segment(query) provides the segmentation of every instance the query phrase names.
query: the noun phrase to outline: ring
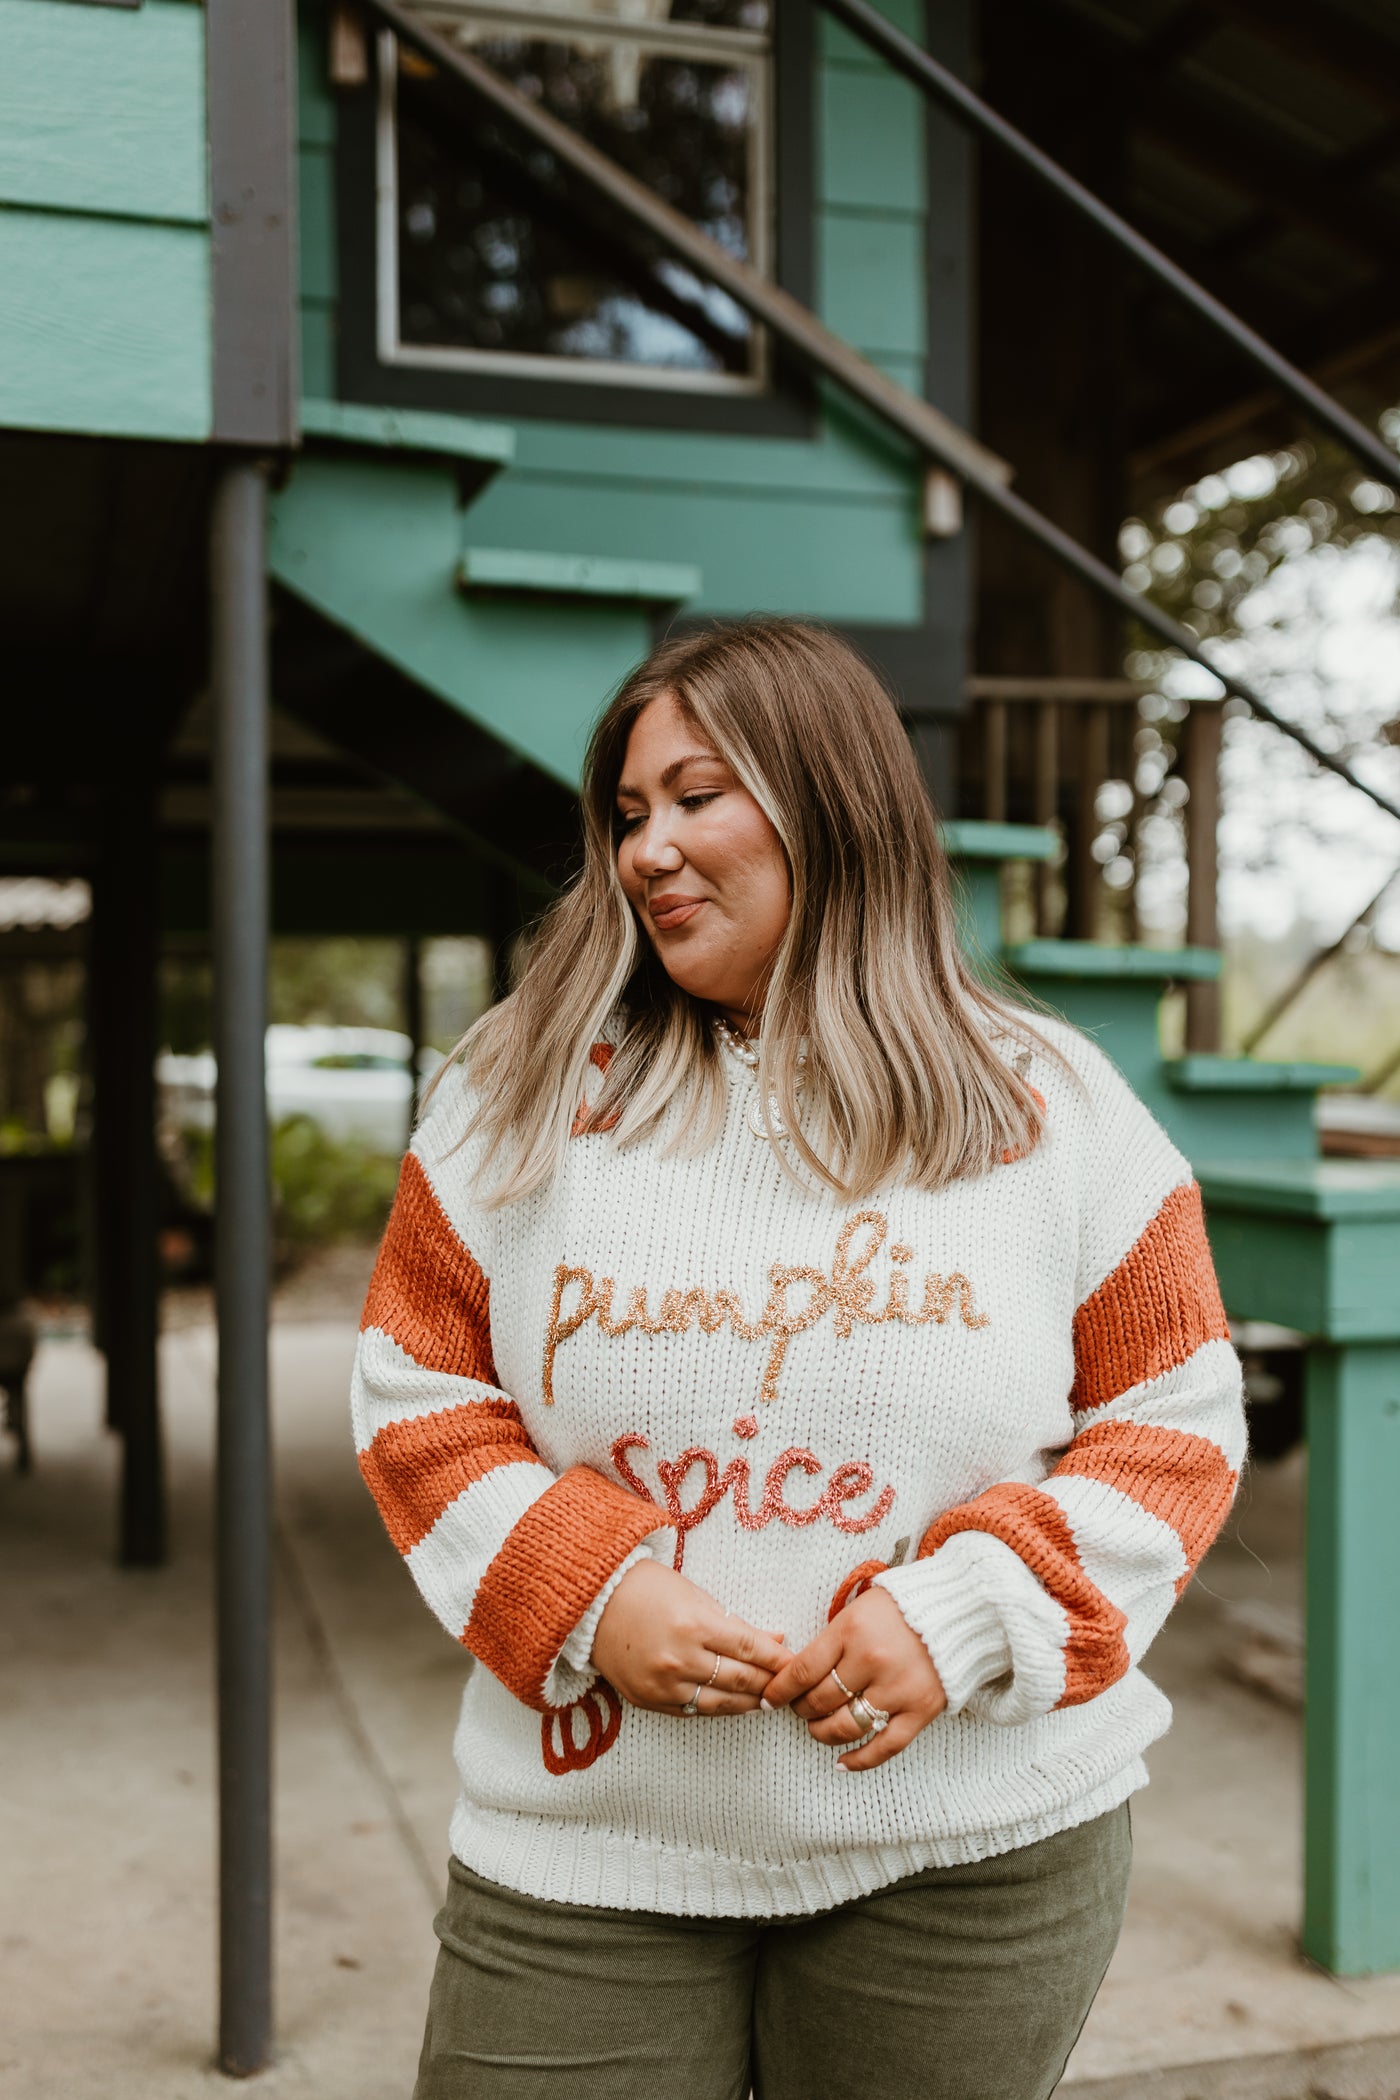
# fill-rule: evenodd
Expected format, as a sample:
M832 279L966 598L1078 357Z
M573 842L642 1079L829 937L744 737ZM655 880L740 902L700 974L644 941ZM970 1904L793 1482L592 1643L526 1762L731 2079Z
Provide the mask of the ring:
M834 1667L829 1672L848 1702L858 1696L852 1692L845 1684Z
M703 1685L698 1684L692 1697L681 1709L682 1714L693 1717L699 1714L698 1698L700 1690L712 1687L717 1679L723 1658L717 1654L714 1660L714 1667L710 1676Z
M862 1735L877 1734L887 1727L891 1717L888 1711L873 1706L860 1695L855 1695L847 1702L853 1719L861 1729Z

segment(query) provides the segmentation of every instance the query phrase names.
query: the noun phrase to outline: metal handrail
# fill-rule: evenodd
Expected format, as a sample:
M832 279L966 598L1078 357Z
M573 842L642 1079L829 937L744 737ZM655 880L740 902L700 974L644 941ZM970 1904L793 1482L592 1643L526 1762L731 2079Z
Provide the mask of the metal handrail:
M1400 822L1400 804L1361 778L1303 729L1284 719L1249 684L1213 663L1194 634L1153 603L1131 592L1116 572L1007 485L1007 465L930 404L905 391L825 327L806 307L722 247L579 135L522 95L491 69L420 20L397 0L365 0L366 8L407 45L467 87L695 269L723 287L737 303L772 331L803 364L835 380L938 465L942 465L1094 590L1216 679L1223 689L1308 752L1317 764L1339 776Z
M1131 257L1154 278L1195 311L1381 479L1400 490L1400 460L1383 441L1102 200L976 95L971 88L892 23L868 0L816 0L819 4L957 120L1012 158Z

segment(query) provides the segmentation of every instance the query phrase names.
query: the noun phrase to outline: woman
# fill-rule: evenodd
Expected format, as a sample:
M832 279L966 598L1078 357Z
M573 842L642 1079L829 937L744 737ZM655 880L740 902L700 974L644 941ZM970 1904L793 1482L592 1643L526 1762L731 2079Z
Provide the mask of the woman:
M474 1656L455 1744L461 1782L417 2100L560 2096L1038 2100L1055 2087L1118 1937L1129 1865L1128 1801L1170 1708L1135 1665L1227 1512L1244 1452L1239 1385L1189 1168L1103 1056L1065 1026L1032 1020L979 985L960 957L936 822L892 705L865 664L821 629L766 619L666 643L627 681L596 727L584 775L584 869L536 934L518 988L470 1032L413 1142L365 1310L353 1399L362 1470L426 1600Z

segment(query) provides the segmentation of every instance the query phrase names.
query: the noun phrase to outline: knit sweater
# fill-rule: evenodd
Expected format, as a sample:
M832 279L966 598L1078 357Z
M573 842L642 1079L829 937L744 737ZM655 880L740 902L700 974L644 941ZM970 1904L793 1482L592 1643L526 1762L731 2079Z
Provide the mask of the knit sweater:
M426 1602L471 1655L455 1746L462 1788L450 1829L454 1853L483 1877L542 1899L680 1914L765 1916L817 1912L921 1869L990 1857L1105 1813L1147 1780L1141 1753L1169 1725L1170 1705L1137 1664L1229 1509L1244 1449L1240 1383L1189 1167L1102 1053L1067 1027L1036 1021L1075 1069L1036 1051L1030 1080L1046 1102L1044 1133L1029 1153L933 1193L897 1184L853 1204L794 1180L748 1119L756 1077L728 1056L723 1134L698 1154L665 1157L676 1109L652 1139L619 1149L583 1103L555 1185L493 1211L472 1198L476 1142L460 1143L472 1105L458 1072L446 1078L407 1158L366 1304L353 1382L353 1421L362 1472ZM684 1720L628 1706L591 1664L593 1632L616 1583L644 1555L674 1565L734 1613L801 1648L861 1584L877 1580L929 1648L948 1706L901 1754L850 1776L789 1709Z

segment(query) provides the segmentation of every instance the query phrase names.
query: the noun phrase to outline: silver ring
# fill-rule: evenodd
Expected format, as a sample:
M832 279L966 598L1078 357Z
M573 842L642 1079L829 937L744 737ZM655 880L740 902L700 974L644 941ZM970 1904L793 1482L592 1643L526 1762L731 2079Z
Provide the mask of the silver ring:
M681 1709L682 1714L693 1717L699 1714L698 1700L700 1691L712 1687L717 1679L723 1658L717 1654L714 1660L714 1667L709 1678L702 1684L698 1684L692 1697Z
M860 1695L855 1695L849 1700L848 1705L853 1719L862 1731L862 1735L877 1734L887 1727L891 1717L888 1711L873 1706Z
M834 1667L829 1672L848 1702L857 1697L845 1684Z

